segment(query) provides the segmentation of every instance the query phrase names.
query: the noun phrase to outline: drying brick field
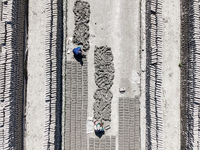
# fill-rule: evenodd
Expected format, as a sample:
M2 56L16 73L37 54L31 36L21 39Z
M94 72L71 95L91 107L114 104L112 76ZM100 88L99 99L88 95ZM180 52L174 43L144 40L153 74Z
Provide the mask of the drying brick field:
M83 0L0 0L0 137L0 150L38 150L42 149L69 150L187 150L196 150L200 149L200 56L200 1L194 0ZM94 124L96 120L101 121L105 130L101 135L94 132ZM78 57L72 52L75 47L81 47L86 57Z

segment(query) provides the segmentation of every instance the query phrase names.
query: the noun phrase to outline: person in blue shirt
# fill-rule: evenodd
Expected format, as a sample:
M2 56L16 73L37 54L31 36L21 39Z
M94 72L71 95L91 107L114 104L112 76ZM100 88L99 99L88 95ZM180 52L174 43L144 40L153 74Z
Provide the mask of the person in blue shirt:
M83 56L83 51L82 51L80 46L78 47L77 47L73 49L73 53L77 56Z

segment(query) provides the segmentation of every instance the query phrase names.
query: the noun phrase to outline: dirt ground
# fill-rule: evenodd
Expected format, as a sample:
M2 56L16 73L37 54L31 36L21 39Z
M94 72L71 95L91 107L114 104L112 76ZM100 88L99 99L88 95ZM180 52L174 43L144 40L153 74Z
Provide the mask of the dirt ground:
M94 80L94 46L102 46L106 45L111 48L112 52L114 56L114 61L115 72L114 83L111 89L113 96L111 108L111 129L106 132L106 135L113 135L118 136L118 101L119 97L134 97L140 95L140 56L139 52L140 48L140 39L137 37L140 37L140 5L139 1L129 1L128 3L123 1L93 1L87 0L88 3L89 1L91 13L89 25L90 29L90 49L87 53L88 67L88 84L88 117L93 117L93 106L94 100L93 96L95 91L97 87ZM74 15L72 12L75 0L68 2L68 16L67 20L68 30L67 28L68 37L72 37L74 29ZM120 94L119 89L121 87L125 87L127 91L123 94ZM95 137L94 134L89 134L88 138L91 137ZM130 63L134 61L134 63Z
M169 0L167 1L163 1L163 70L162 74L163 80L163 89L162 87L163 95L163 118L164 140L163 138L164 144L164 148L165 150L180 149L180 69L178 65L179 65L180 61L180 2L178 1Z
M129 97L133 98L140 95L140 114L141 112L140 121L141 149L145 149L146 122L145 117L145 64L146 60L145 55L145 35L143 34L145 31L145 0L127 0L114 0L110 1L106 0L97 1L91 0L85 0L90 3L90 5L91 12L89 25L90 29L90 49L87 53L88 67L88 117L92 117L93 113L94 93L97 88L94 79L94 47L106 45L111 48L114 58L113 63L114 61L115 72L114 83L111 89L113 96L111 108L111 129L105 134L110 135L115 135L118 142L118 103L119 97ZM26 120L25 143L25 149L30 150L35 150L42 149L43 145L44 126L45 108L44 110L45 90L45 33L46 17L45 10L46 6L45 1L36 1L29 1L29 37L28 46L29 50L28 65L28 76L27 97ZM178 65L180 62L180 2L171 0L169 1L163 1L163 73L163 99L164 147L165 150L172 149L176 150L180 149L180 71ZM73 37L74 25L74 15L72 10L74 5L75 0L68 1L67 26L67 36L64 40L69 37ZM118 90L122 87L126 87L126 91L123 95ZM87 138L94 137L94 133L90 133ZM118 150L118 143L116 147Z
M45 80L46 75L45 68L46 67L45 60L45 45L46 23L46 19L45 21L46 16L45 12L46 6L46 1L29 1L29 28L28 35L29 33L28 40L28 76L27 95L26 118L25 141L25 149L30 150L35 150L42 149L43 145L44 132L45 110L44 101L45 103L45 84L46 78Z

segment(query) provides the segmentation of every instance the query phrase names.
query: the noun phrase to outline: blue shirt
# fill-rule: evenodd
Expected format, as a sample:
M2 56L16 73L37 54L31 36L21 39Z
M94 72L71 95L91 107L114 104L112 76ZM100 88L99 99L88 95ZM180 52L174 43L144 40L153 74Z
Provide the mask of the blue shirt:
M74 52L77 56L80 52L81 54L81 47L78 47L73 49L73 54Z

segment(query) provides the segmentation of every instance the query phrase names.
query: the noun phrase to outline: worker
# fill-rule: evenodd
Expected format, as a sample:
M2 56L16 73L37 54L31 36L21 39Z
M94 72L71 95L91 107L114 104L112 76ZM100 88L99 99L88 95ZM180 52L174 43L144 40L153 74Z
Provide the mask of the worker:
M105 132L104 131L103 124L101 120L100 123L97 119L94 123L94 127L95 133Z
M83 51L82 51L80 46L78 47L77 47L73 49L73 53L77 56L83 56L84 55Z

